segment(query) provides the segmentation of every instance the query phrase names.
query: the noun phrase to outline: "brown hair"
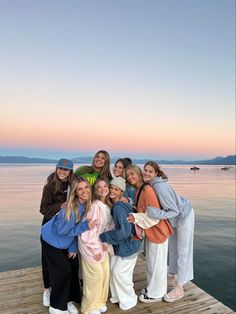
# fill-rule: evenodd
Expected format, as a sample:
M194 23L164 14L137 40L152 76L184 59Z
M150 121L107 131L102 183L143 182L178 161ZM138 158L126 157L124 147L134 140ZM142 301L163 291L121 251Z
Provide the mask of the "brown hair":
M108 152L104 150L98 150L100 151L96 152L95 156L94 156L92 164L92 168L94 169L95 158L96 158L99 153L102 153L105 157L105 164L100 173L100 177L110 180L112 179L112 175L110 171L110 156Z
M73 211L76 212L76 221L77 223L80 219L80 215L78 210L78 206L79 200L76 191L78 184L82 182L85 182L88 186L90 190L90 197L86 204L85 212L86 212L90 209L91 205L91 187L88 181L84 178L80 176L79 176L75 178L72 183L72 186L69 198L66 209L66 218L68 222Z
M156 175L156 176L161 177L163 178L161 179L165 179L167 180L168 178L166 174L161 170L159 164L154 161L149 161L145 163L144 168L148 165L154 168Z
M114 167L119 163L121 163L123 167L123 171L121 175L123 177L125 177L125 170L129 164L128 161L123 158L119 158L118 161L117 159L114 165Z
M115 166L118 162L122 163L122 164L124 168L124 171L127 167L127 166L131 164L131 163L128 162L126 158L118 158L120 159L116 160L115 164L114 164Z
M95 171L94 162L95 164L95 159L99 153L100 153L104 154L105 158L105 162L104 166L100 172L99 177L101 177L110 180L112 179L112 175L110 171L110 158L109 153L104 150L99 150L94 156L91 166L84 166L82 171L80 171L80 175L85 175L83 174L89 173L89 174L94 172Z
M47 183L45 184L51 185L53 190L54 195L56 195L60 190L62 185L62 181L59 178L57 174L57 171L56 171L52 173L47 177ZM70 170L69 175L67 178L68 185L71 186L72 182L74 178L74 175L73 170Z

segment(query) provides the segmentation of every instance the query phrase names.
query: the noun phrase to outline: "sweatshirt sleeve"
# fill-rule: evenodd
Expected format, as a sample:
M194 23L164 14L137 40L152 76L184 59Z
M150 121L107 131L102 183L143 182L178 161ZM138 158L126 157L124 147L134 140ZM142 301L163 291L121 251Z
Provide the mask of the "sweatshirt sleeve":
M132 216L133 214L135 220L134 223L138 225L140 227L144 229L147 229L159 223L159 220L155 219L150 219L152 218L148 217L147 213L132 213Z
M72 242L68 249L68 252L71 253L78 253L78 242L76 238L76 236L73 242Z
M127 238L131 235L132 224L130 224L127 220L127 215L126 211L121 208L117 209L116 208L114 220L115 221L116 229L105 232L100 235L100 238L102 242L106 242L114 245Z
M46 219L50 219L57 213L58 213L61 207L61 203L57 202L57 203L54 202L51 188L50 187L48 184L46 184L43 189L42 197L40 207L40 213L45 216Z
M179 215L179 209L176 202L176 197L173 191L166 185L161 188L158 188L158 191L154 184L154 189L157 194L162 207L162 209L158 208L156 208L153 206L148 206L147 211L149 217L153 219L158 219L160 220L173 218Z
M100 208L98 204L94 202L93 204L92 202L91 208L87 214L87 219L90 219L94 221L96 220L96 226L92 229L85 232L81 234L80 239L84 246L95 255L101 252L101 242L99 237L100 231L102 227L102 217L100 212Z
M58 216L58 227L57 225L58 234L62 236L77 236L86 231L89 230L88 224L87 220L83 221L79 221L77 224L75 220L75 215L76 214L72 213L69 221L66 220L66 214L64 209L63 208L59 211Z
M74 173L75 173L76 176L80 176L80 175L84 174L85 170L86 170L86 166L81 166L77 168Z
M135 197L136 191L134 187L128 184L126 185L126 189L124 193L124 197L128 198L130 204L133 205L135 202Z

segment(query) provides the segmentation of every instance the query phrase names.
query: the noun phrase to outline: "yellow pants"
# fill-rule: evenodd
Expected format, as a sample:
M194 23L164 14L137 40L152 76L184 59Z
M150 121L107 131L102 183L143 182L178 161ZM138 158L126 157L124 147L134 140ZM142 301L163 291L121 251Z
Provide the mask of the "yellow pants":
M102 306L106 304L108 298L109 282L109 257L106 253L106 257L104 262L100 262L88 263L82 259L83 284L83 296L81 306L81 313L87 314L93 310L98 310Z

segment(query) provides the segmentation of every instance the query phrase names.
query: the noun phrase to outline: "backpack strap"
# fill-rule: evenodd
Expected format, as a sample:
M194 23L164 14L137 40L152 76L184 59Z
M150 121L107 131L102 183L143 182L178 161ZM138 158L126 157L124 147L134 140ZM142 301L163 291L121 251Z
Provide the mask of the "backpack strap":
M131 235L132 240L142 240L144 237L144 230L143 232L142 228L135 224L133 224L132 229L132 237ZM144 190L145 186L150 185L148 182L144 182L140 187L137 197L136 201L135 206L132 207L132 211L135 213L137 213L137 207L141 192Z
M143 191L145 186L149 185L149 186L151 185L147 182L144 182L141 186L138 193L135 206L137 207L141 192Z

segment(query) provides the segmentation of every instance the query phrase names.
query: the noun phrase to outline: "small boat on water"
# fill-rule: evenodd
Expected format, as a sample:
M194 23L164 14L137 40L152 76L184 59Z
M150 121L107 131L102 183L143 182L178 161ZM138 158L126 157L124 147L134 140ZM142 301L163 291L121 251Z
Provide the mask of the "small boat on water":
M198 170L201 168L194 166L189 169L191 170L195 170L193 171Z
M228 170L232 168L231 166L224 166L226 167L222 167L221 170Z

